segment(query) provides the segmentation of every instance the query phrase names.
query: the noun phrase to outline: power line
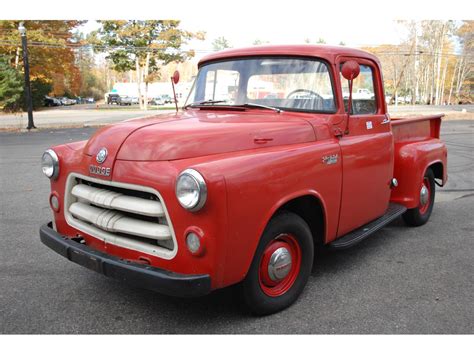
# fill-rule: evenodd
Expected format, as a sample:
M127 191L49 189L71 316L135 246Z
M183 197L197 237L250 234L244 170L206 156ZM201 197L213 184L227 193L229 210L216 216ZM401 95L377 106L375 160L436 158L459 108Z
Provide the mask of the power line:
M131 50L148 52L155 53L163 52L167 52L171 54L178 53L186 53L187 51L170 48L160 48L133 46L113 46L99 45L74 43L62 44L56 44L40 42L30 41L29 44L30 47L53 48L60 49L96 50L100 51L115 50ZM10 41L0 41L0 46L19 46L21 43ZM190 49L190 51L194 51L196 53L207 53L216 52L213 50L194 50Z
M171 54L186 53L186 51L169 48L158 48L143 46L117 45L114 46L108 45L86 44L78 42L76 43L72 42L60 44L61 43L52 43L30 40L28 45L32 47L64 49L85 50L107 51L126 50L141 51L154 53L167 52ZM460 53L448 52L440 53L424 51L418 51L414 53L407 51L387 51L382 50L380 51L373 51L373 53L379 56L439 56L443 57L454 56L463 56L471 59L474 55L470 54L464 55ZM0 41L0 46L20 46L20 42L12 41ZM215 50L207 49L200 49L198 50L194 50L195 53L209 53L216 52Z
M440 56L444 57L451 56L462 56L467 57L469 58L474 56L473 54L463 55L465 54L459 53L435 53L431 52L431 53L427 52L417 53L412 53L406 52L408 53L396 52L371 52L374 54L378 56L382 56L386 55L397 56L395 55L402 56Z
M117 46L101 45L77 43L56 44L36 41L30 41L28 46L47 48L68 49L91 50L105 51L110 50L132 50L152 52L158 53L159 52L172 52L183 53L187 51L174 50L169 48L157 48L142 46L119 45ZM373 53L380 56L390 55L393 56L444 56L442 57L451 56L457 56L474 57L471 54L465 55L458 53L451 52L445 53L438 53L421 51L417 53L388 51L382 51L378 52ZM0 41L0 46L19 46L20 42L6 41ZM207 49L200 49L198 50L194 50L195 53L210 53L215 52L215 50Z

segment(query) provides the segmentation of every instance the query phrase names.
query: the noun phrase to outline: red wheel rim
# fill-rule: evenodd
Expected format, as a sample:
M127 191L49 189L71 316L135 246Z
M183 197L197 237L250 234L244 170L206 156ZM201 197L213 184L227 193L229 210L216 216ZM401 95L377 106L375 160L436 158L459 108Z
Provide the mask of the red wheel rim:
M301 249L295 237L290 234L281 234L271 241L269 242L264 251L259 266L259 283L262 290L265 294L271 297L277 297L283 295L292 287L296 280L300 270L301 264ZM291 267L287 274L283 278L275 280L270 276L269 269L270 261L273 254L280 248L285 248L291 257Z
M428 210L431 203L431 187L430 180L426 177L425 177L422 184L422 188L424 187L427 189L428 193L427 200L426 204L422 205L421 200L420 198L420 203L419 210L421 214L425 214Z

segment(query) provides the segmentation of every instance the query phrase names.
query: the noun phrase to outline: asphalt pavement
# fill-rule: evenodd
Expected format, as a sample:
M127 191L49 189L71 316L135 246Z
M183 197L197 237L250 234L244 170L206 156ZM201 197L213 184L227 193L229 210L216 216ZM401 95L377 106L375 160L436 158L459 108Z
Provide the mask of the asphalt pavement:
M378 334L389 333L473 333L474 329L474 207L474 120L443 122L442 134L448 145L449 182L445 188L437 190L437 201L429 223L419 228L409 228L399 219L355 247L346 251L318 253L310 280L300 299L290 308L274 315L254 318L240 304L236 288L228 288L198 299L183 299L168 297L133 287L105 277L68 261L44 246L38 236L39 226L52 218L48 204L49 183L40 170L40 158L43 151L52 145L89 138L94 128L48 130L32 133L0 132L0 241L0 333L170 333L175 334L198 333L310 333Z

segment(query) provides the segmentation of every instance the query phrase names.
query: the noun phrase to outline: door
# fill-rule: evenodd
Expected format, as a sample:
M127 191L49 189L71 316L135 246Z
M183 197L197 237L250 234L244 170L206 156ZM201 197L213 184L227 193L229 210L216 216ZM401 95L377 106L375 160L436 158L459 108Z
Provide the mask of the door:
M349 119L348 134L342 136L340 140L343 170L341 206L338 231L338 236L343 235L384 214L388 206L390 195L390 182L393 172L393 140L389 120L385 113L385 106L381 78L376 64L370 61L356 58L360 66L360 74L353 82L353 102L352 113ZM348 82L340 75L344 104L346 112L349 94ZM348 59L340 58L338 69Z

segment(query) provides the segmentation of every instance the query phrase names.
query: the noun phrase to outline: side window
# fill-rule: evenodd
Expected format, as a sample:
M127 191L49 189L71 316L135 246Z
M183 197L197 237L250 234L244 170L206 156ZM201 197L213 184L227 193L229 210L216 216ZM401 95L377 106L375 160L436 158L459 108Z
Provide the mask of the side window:
M366 65L360 65L360 75L353 81L352 96L353 99L352 104L352 110L351 114L355 115L368 114L375 114L377 111L377 106L374 87L374 78L372 68ZM343 78L341 73L341 81L345 110L347 111L348 107L349 89L348 81Z
M239 72L231 70L216 70L212 71L208 71L206 76L205 95L204 100L224 100L228 103L233 104L235 103L236 96L236 92L239 84Z

